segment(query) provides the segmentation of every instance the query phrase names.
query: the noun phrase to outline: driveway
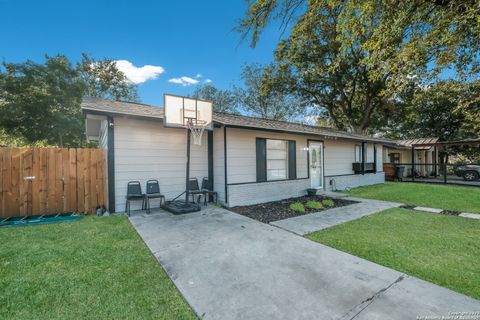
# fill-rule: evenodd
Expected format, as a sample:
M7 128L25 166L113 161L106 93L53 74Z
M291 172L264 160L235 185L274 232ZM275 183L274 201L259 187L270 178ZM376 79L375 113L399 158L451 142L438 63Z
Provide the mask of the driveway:
M201 212L177 216L162 211L152 214L133 214L130 220L140 235L198 316L204 319L401 319L414 319L418 316L446 315L453 311L480 311L480 301L471 298L314 242L279 228L256 221L220 208L209 207Z

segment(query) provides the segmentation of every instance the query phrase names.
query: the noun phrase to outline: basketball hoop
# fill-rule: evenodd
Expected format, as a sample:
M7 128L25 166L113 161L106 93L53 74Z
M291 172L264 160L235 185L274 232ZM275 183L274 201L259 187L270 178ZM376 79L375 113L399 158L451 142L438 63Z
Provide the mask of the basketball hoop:
M195 119L188 119L186 122L186 126L190 131L193 139L193 143L196 145L201 145L203 133L206 128L208 124L207 121Z
M195 145L201 145L204 130L213 130L213 123L212 118L213 114L212 103L209 101L205 101L186 97L164 94L164 116L163 121L165 127L178 128L187 128L186 145L186 163L185 186L185 191L170 201L166 201L163 208L175 214L179 214L200 211L201 207L197 204L189 201L190 192L189 187L190 177L191 139ZM185 193L185 200L176 200Z

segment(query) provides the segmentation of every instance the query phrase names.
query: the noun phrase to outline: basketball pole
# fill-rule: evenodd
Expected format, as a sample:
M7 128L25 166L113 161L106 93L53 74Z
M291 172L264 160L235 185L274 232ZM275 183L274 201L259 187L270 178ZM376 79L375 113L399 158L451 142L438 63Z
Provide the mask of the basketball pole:
M190 165L190 130L191 129L187 128L187 153L186 172L186 194L185 203L188 204L189 202L189 185Z

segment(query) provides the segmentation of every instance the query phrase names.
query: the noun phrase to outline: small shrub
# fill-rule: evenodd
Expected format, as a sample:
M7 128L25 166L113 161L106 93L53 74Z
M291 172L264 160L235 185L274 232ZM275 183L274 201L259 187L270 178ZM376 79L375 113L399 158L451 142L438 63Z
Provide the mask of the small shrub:
M292 203L289 208L294 211L297 212L299 212L304 213L305 212L305 208L303 204L299 202L295 202L297 203Z
M323 208L323 206L321 202L315 201L309 201L304 205L308 208L313 209L319 209Z
M329 199L326 199L322 201L322 204L326 207L330 207L328 208L334 207L335 204L333 200Z

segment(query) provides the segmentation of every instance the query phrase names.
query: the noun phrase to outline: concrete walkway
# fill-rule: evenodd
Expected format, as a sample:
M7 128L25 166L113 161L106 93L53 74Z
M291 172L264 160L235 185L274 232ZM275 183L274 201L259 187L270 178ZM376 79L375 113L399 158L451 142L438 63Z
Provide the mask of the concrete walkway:
M480 302L460 294L314 242L276 227L256 221L220 208L209 207L201 212L180 216L175 216L161 211L150 215L133 213L130 221L198 316L203 319L400 319L414 319L418 316L447 316L450 311L480 311Z
M271 222L270 224L286 230L300 235L304 235L309 233L327 228L366 216L388 209L401 206L402 204L400 203L372 200L350 197L345 197L346 199L360 202L349 206L335 208L310 214L303 215L282 220Z

